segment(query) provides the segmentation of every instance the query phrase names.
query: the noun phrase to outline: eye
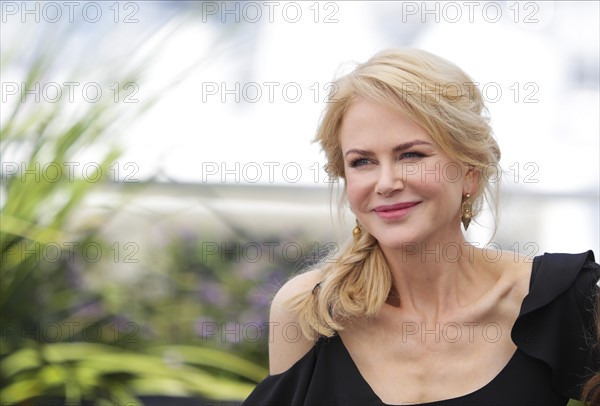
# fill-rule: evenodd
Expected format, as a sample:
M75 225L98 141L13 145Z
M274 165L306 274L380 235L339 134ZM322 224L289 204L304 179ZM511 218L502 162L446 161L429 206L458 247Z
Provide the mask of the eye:
M349 165L353 168L357 167L364 166L370 163L369 159L365 158L357 158L353 160L352 160Z
M421 158L426 156L426 155L419 152L412 151L410 152L406 152L399 155L399 159L408 159Z

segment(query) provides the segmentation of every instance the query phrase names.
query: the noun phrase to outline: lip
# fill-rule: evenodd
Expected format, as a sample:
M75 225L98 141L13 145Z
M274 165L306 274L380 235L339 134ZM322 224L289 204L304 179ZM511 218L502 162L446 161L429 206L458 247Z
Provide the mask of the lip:
M394 219L401 218L405 216L416 206L422 202L406 202L389 205L376 206L373 210L375 214L384 219Z

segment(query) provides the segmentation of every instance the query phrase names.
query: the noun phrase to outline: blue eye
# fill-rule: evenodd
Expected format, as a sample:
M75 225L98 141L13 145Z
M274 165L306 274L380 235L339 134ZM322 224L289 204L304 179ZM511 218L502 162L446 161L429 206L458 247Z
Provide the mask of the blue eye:
M369 162L369 160L365 158L358 158L356 159L351 161L350 166L351 168L367 165Z
M425 157L425 155L421 153L417 152L404 152L406 153L402 153L399 157L401 159L420 158Z

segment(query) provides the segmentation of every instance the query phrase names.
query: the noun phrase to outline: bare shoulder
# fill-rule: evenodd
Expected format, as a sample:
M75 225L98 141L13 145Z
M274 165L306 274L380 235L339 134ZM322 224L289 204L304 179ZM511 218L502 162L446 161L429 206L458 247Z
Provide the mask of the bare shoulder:
M486 249L476 248L474 257L480 270L484 271L481 274L484 279L488 277L495 287L495 292L499 293L503 292L501 296L518 306L520 305L524 297L529 291L533 262L532 257L521 255L517 252L492 249Z
M503 251L502 260L500 263L503 268L504 272L509 272L518 280L523 280L527 282L530 280L533 265L533 261L531 257L508 251Z
M297 275L285 283L279 290L272 301L270 315L269 364L270 374L273 375L284 372L288 369L306 354L314 345L314 341L308 339L302 335L298 322L298 316L288 310L286 304L288 300L301 293L313 290L314 286L322 280L322 273L318 270L312 270L307 272Z
M531 257L510 251L496 251L494 254L489 256L489 265L494 273L498 275L500 280L511 290L515 293L519 304L521 303L522 297L528 293L532 271L533 261Z

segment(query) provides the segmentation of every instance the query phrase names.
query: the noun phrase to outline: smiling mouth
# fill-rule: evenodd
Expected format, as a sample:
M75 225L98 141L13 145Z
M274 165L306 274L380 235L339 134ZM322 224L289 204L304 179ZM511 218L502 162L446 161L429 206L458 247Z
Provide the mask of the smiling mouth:
M390 205L377 206L373 211L381 218L386 219L392 219L404 217L406 215L412 210L412 208L416 207L421 202L405 202L407 203L402 203Z

